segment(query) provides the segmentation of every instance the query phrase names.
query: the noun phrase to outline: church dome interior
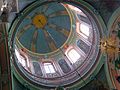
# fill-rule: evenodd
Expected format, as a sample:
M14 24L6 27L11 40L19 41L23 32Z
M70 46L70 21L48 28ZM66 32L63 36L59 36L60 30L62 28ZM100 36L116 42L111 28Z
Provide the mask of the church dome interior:
M0 19L2 23L0 26L1 29L0 34L0 39L5 35L6 36L5 41L1 39L0 42L5 42L0 48L4 54L4 50L5 49L7 55L0 54L0 61L2 57L8 56L10 60L6 61L8 64L9 75L10 82L12 85L12 89L0 89L3 90L22 90L23 87L26 90L119 90L120 85L119 87L120 52L120 19L119 15L120 7L119 8L120 2L113 2L116 6L112 6L112 1L110 0L111 4L106 1L96 0L91 1L87 0L42 0L25 0L27 1L19 0L11 0L13 1L5 0L1 8L1 15ZM0 68L6 66L6 64L1 65L5 61L1 61ZM113 9L109 10L110 7L109 4ZM105 10L107 10L108 13L105 13ZM1 49L6 46L7 48ZM106 7L107 9L102 10Z
M55 87L61 85L68 85L78 80L89 73L96 62L97 62L96 57L97 59L100 55L99 49L98 45L100 44L100 33L97 26L96 27L96 23L90 14L82 8L68 3L49 2L44 4L39 3L39 4L33 7L32 8L32 4L30 9L24 12L23 10L22 15L22 17L17 21L17 25L13 28L15 33L13 44L13 47L15 51L15 57L16 63L18 67L24 75L32 81L32 82L45 86Z

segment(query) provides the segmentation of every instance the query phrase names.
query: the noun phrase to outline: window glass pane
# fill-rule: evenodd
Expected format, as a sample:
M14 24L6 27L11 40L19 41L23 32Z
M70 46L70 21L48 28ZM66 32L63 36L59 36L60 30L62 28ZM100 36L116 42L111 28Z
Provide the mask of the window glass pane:
M44 75L42 73L42 71L38 62L33 62L34 71L36 75L40 76Z
M49 67L47 66L43 66L45 67L45 71L46 73L50 73Z
M18 62L19 62L23 65L21 66L26 66L25 58L21 56L17 50L15 48L15 53L18 60Z
M62 59L58 61L59 64L61 68L64 73L67 73L71 71L71 69L67 63L64 59Z
M71 49L68 53L68 55L71 61L71 63L75 63L80 57L79 53L74 49Z
M81 32L87 36L89 36L89 26L86 25L82 23L80 26L80 28Z
M51 73L55 73L55 71L52 65L49 65L49 68Z
M86 54L87 54L90 48L90 46L89 46L83 41L79 39L77 42L77 46Z
M26 64L24 57L20 56L19 60L20 58L20 62L25 68Z
M55 73L55 71L53 65L50 63L44 63L45 72L48 73Z
M21 57L20 56L19 53L15 48L15 53L17 58Z

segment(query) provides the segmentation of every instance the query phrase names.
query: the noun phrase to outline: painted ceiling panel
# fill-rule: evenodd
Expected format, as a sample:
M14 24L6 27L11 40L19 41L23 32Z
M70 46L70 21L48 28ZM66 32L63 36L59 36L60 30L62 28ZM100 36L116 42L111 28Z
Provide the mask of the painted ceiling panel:
M31 28L31 29L24 31L26 32L22 34L22 35L19 39L19 40L23 46L29 49L30 49L31 45L31 41L32 35L34 31L34 28Z
M25 15L18 28L18 30L17 37L19 41L23 46L25 48L34 53L36 53L43 54L52 52L56 50L62 46L66 41L69 36L71 28L71 24L70 15L68 11L62 4L55 3L51 3L43 5L42 5L29 12L28 11L28 15Z
M65 8L57 3L53 3L55 4L51 3L48 7L48 8L45 13L47 15L49 15L55 12L65 10ZM43 9L45 6L44 4L44 6Z
M61 33L53 29L48 28L48 31L51 36L54 40L56 45L57 45L58 48L62 46L67 39L68 38Z
M50 18L48 22L49 23L51 23L57 25L59 27L64 28L70 31L71 23L70 25L70 20L69 16L56 16L58 17Z
M42 30L38 30L38 37L39 39L37 41L37 52L46 53L46 52L50 52L50 50L48 46L48 43L46 41L45 36Z

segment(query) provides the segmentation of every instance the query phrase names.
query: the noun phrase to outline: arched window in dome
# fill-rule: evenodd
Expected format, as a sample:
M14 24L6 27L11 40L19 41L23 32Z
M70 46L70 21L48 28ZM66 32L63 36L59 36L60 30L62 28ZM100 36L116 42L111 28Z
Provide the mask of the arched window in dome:
M43 76L43 75L39 62L32 62L34 70L34 73L38 76Z
M80 26L80 30L84 35L88 37L89 35L89 26L87 24L81 23Z
M79 21L77 22L76 23L76 32L80 35L86 39L88 39L88 38L90 35L90 26L87 24L83 22L80 23Z
M85 42L80 39L77 41L77 46L86 54L87 54L90 48L90 46L85 43Z
M58 61L59 64L61 68L64 73L69 73L67 72L71 71L71 69L65 60L66 59L62 59Z
M55 69L52 63L46 62L48 63L44 63L44 67L45 71L46 74L55 73Z
M19 63L24 67L26 67L26 61L24 57L20 55L19 51L15 49L15 53Z
M76 62L76 61L80 59L81 55L73 48L71 49L66 53L68 55L66 55L72 64Z

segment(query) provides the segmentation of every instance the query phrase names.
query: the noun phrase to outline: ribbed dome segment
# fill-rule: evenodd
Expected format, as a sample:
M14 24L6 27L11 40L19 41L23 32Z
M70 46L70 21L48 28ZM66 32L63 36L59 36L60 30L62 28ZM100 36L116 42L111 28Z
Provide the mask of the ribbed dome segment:
M30 12L25 16L23 20L19 26L19 28L17 36L18 42L21 43L22 46L30 51L41 54L49 53L55 51L60 48L60 47L64 45L64 44L68 38L70 34L71 26L71 20L70 15L68 11L62 4L58 3L49 3L44 5L43 5L36 8L31 12Z

